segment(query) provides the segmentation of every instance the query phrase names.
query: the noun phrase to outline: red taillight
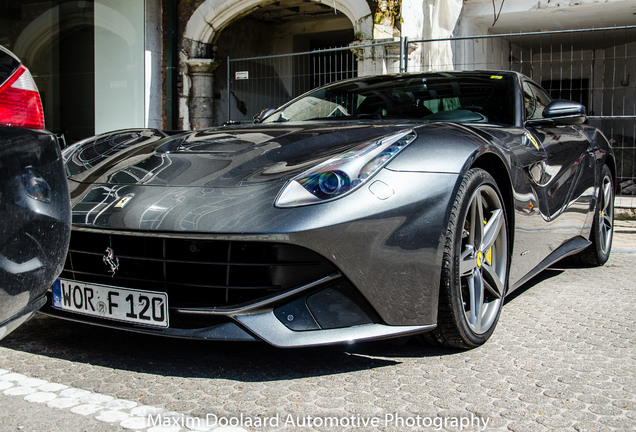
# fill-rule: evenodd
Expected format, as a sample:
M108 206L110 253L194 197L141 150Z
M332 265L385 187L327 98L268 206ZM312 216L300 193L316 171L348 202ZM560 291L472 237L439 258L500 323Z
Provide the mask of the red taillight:
M37 129L44 129L44 120L42 104L37 87L28 69L21 65L16 72L0 87L0 125L9 126L16 126Z

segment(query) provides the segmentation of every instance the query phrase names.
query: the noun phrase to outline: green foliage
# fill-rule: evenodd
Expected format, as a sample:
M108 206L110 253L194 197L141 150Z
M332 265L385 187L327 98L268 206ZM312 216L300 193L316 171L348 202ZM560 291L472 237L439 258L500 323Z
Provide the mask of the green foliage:
M374 15L374 23L395 26L396 22L401 22L401 10L402 0L379 0L377 3L376 11Z

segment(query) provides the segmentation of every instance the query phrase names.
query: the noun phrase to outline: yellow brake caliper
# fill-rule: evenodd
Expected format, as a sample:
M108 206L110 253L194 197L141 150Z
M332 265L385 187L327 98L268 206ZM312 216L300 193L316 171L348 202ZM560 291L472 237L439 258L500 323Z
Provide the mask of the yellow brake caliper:
M486 253L486 261L490 267L491 265L492 267L492 252L493 246L491 246ZM484 221L484 225L487 225L487 221L485 219Z

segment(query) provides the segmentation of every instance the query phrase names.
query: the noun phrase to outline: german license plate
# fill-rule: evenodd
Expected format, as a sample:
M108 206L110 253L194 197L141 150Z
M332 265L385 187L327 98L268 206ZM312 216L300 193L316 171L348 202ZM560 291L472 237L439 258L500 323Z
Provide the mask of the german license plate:
M159 292L153 292L86 283L58 278L52 286L53 298L53 307L63 310L112 320L158 327L168 327L168 301L167 294Z

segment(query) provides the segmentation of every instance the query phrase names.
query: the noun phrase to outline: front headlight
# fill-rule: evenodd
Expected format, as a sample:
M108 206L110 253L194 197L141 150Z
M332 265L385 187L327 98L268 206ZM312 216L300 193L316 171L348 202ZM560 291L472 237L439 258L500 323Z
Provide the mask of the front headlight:
M346 152L336 156L290 180L280 192L275 202L276 207L285 208L325 202L339 198L359 187L383 167L404 148L409 144L414 141L417 135L414 130L408 130L381 139L373 142L360 145Z

